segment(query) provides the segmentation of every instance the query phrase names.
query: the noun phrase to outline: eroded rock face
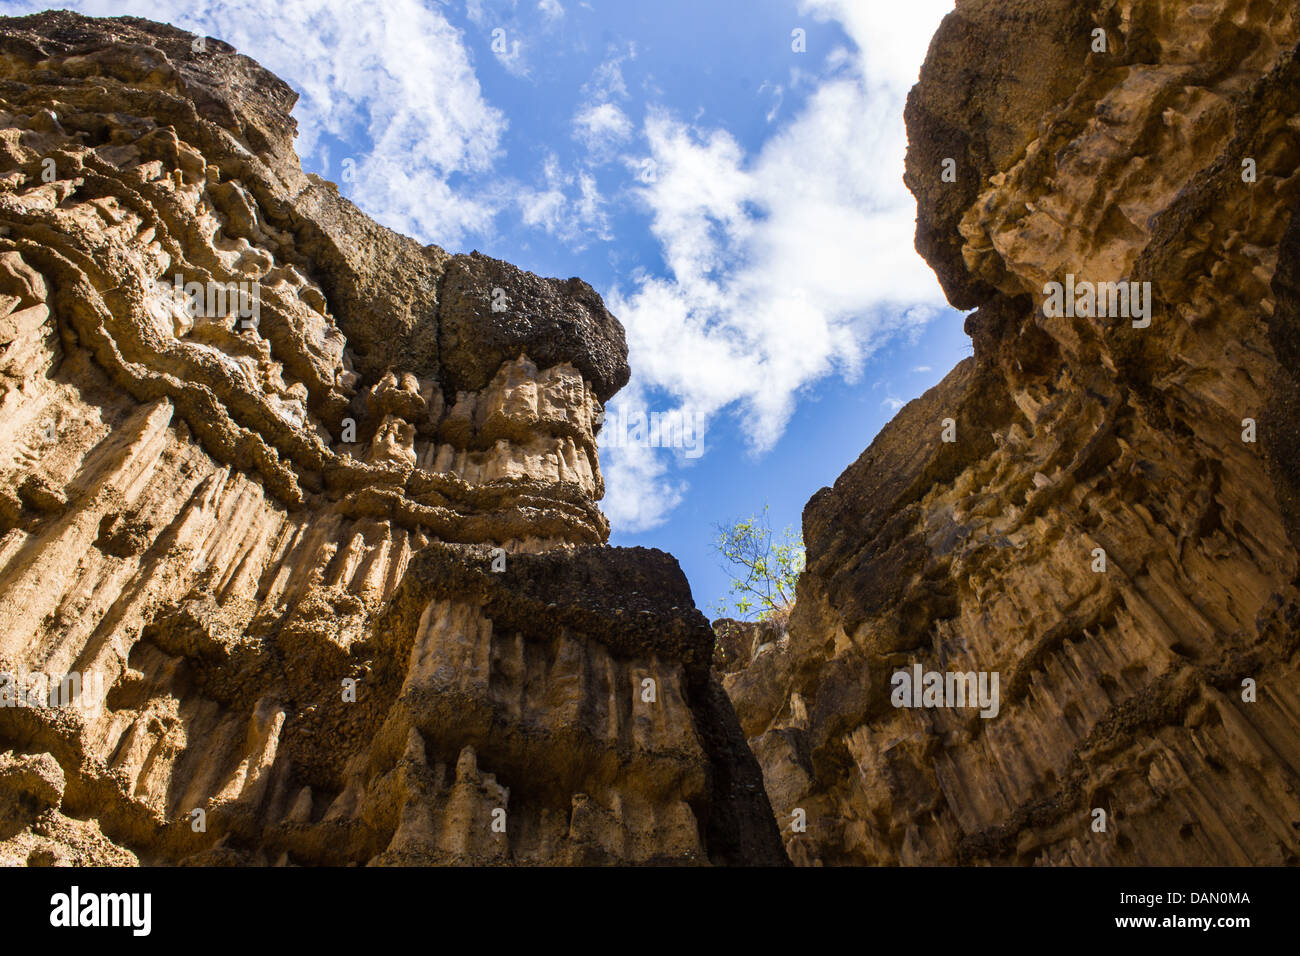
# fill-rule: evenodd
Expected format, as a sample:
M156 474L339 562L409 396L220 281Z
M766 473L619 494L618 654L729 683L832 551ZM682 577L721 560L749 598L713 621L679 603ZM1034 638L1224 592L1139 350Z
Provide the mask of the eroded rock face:
M0 706L0 861L11 863L415 863L784 862L757 768L709 665L713 638L674 560L658 552L608 549L595 437L603 404L628 378L623 329L585 282L543 279L482 255L454 256L376 226L325 182L302 173L292 148L291 89L225 45L144 21L54 13L0 22L0 668L26 690L33 675L85 679L51 706Z
M960 0L937 34L908 105L908 182L919 202L917 241L954 304L967 309L976 353L927 394L904 408L860 459L804 509L808 562L788 635L764 642L723 678L757 757L788 851L796 863L1280 864L1300 859L1300 681L1297 671L1298 308L1300 161L1300 22L1295 4L1162 0ZM923 672L999 674L1001 702L995 717L964 706L894 707L894 675L920 664ZM1136 315L1056 316L1043 289L1072 275L1078 281L1152 283L1150 326ZM795 808L807 813L807 832L791 831ZM941 179L946 158L955 159L956 182Z

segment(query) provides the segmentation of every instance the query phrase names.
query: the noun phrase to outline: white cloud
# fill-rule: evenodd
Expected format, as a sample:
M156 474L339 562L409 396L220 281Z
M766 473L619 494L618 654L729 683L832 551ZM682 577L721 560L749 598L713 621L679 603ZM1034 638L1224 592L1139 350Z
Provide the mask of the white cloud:
M954 0L913 0L906 5L852 0L801 0L800 9L820 20L832 19L838 21L856 44L858 67L866 85L870 87L883 87L904 93L917 81L925 53L942 17L953 9Z
M485 102L462 37L436 6L428 7L416 0L389 0L381 5L362 0L233 0L70 0L62 5L93 16L138 15L225 40L289 83L301 96L293 113L299 122L298 152L320 166L325 155L325 136L370 143L369 151L351 157L357 174L353 183L339 183L342 191L383 224L426 241L457 246L468 233L488 228L495 210L485 199L447 186L451 175L490 170L507 123L502 113ZM3 3L4 12L32 12L47 5L39 2ZM341 179L343 155L329 156L329 178Z
M652 527L663 522L666 516L681 503L688 487L686 481L669 477L669 463L675 453L669 450L626 442L611 448L612 430L621 410L626 409L629 416L639 410L648 415L651 410L640 387L634 384L621 391L606 408L606 426L600 437L600 460L607 490L602 506L603 511L624 530L636 530Z
M583 144L596 162L602 162L612 155L614 148L628 139L632 132L632 124L624 112L614 103L606 102L587 106L579 110L573 120L574 137Z
M465 9L467 19L481 32L481 40L495 60L511 75L521 79L530 77L530 68L526 55L529 45L523 38L529 34L529 30L521 25L518 15L518 0L490 0L490 7L482 0L466 0ZM537 7L549 23L552 19L547 9L550 4L559 9L559 14L563 15L563 10L555 0L545 0Z
M688 487L686 482L672 479L668 474L667 453L659 449L636 446L601 451L601 465L607 490L601 509L621 531L644 530L662 524L666 518L683 500Z
M543 189L520 184L510 187L521 212L522 220L526 225L542 229L575 249L582 249L591 238L606 240L611 238L608 214L594 178L587 172L564 173L555 154L550 153L544 162L542 171Z
M768 93L772 98L773 102L765 116L765 121L770 125L777 117L784 99L784 87L780 84L775 84L764 82L758 90L758 94Z
M488 16L483 4L483 0L466 0L466 16L473 23L481 28L487 27L488 22Z
M565 12L563 7L558 0L541 0L538 4L538 9L544 17L550 20L556 20L562 18Z
M802 9L817 18L838 18L859 49L834 52L829 70L798 113L750 156L726 130L696 128L662 111L650 111L644 129L654 179L639 190L670 277L643 276L609 294L610 308L627 326L635 389L657 389L711 414L735 412L755 453L770 449L780 437L802 390L831 373L854 379L866 355L887 335L902 329L916 333L944 302L934 274L913 250L915 203L901 182L906 141L901 111L933 33L952 0L916 0L904 6L836 0L807 0ZM663 520L645 502L673 502L676 487L667 468L660 472L640 461L624 470L624 449L611 449L606 511L619 530L636 531ZM628 158L629 168L641 170L643 158ZM623 480L640 482L634 489L618 487Z
M490 47L496 59L507 72L518 78L527 78L531 73L526 57L524 56L525 44L519 37L520 31L503 27L495 27L491 33Z
M589 172L615 158L619 148L631 138L634 132L633 123L615 100L628 99L628 91L621 64L636 57L636 47L634 42L621 49L611 45L604 60L594 69L590 79L582 87L582 102L574 114L571 125L573 139L585 146L586 155L576 160L576 165Z
M607 101L628 96L628 90L622 68L623 63L630 59L635 59L637 55L636 43L628 43L626 51L621 53L613 53L594 70L590 81L583 88L588 97L597 101Z

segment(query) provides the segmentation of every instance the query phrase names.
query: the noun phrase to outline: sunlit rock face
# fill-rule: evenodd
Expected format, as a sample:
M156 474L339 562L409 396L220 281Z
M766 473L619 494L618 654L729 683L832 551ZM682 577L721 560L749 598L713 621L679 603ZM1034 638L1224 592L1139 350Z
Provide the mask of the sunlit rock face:
M303 174L292 148L294 92L227 45L136 19L98 20L57 13L0 21L0 671L9 676L0 708L0 863L430 863L785 862L758 770L709 666L713 637L674 560L656 551L608 549L595 437L604 402L628 380L624 331L587 283L540 278L479 254L453 255L378 227L318 177ZM20 697L52 679L54 706Z
M1300 64L1295 60L1300 27L1295 4L1166 0L960 0L937 34L908 107L907 183L919 199L917 241L954 305L966 309L975 354L926 395L905 407L856 463L804 510L808 562L789 632L744 641L724 680L763 772L788 853L797 864L1296 864L1300 851L1300 681L1297 671L1300 310ZM994 717L945 699L935 706L896 706L896 673L998 674L1000 704ZM1051 283L1150 282L1150 316L1074 306L1066 315L1050 298Z

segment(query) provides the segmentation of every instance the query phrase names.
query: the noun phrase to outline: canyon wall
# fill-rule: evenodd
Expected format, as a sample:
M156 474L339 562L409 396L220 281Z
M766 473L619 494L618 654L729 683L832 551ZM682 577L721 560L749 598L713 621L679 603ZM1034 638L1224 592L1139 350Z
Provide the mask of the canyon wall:
M0 680L0 863L19 864L786 863L758 768L710 665L714 637L674 559L657 551L608 548L595 439L604 402L628 380L623 328L584 281L543 279L479 254L453 255L378 227L320 178L302 173L293 149L292 90L223 43L144 21L52 13L0 21Z
M1300 14L1295 3L1251 0L959 0L935 37L908 106L907 183L918 199L917 242L953 305L966 311L975 354L893 420L854 465L807 504L803 520L808 560L788 634L753 632L723 678L758 759L789 856L801 864L1293 864L1300 861L1300 674L1297 663L1300 472L1300 220L1294 215L1300 195ZM932 707L895 697L895 674L998 674L1000 703L990 716L951 697ZM1117 303L1062 315L1046 290L1071 281L1151 283L1150 322Z

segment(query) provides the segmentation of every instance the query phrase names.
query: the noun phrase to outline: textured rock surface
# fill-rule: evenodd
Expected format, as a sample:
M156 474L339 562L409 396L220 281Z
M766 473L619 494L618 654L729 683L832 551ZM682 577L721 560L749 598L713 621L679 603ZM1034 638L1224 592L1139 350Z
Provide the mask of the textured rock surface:
M967 309L976 353L927 394L904 408L860 459L804 509L808 562L788 635L756 640L723 677L759 761L788 852L796 863L1272 864L1300 862L1300 675L1297 671L1300 310L1300 62L1300 20L1295 3L1161 0L960 0L937 34L908 107L908 184L919 200L917 240L954 304ZM1000 674L1000 713L989 720L966 708L909 709L891 706L891 675L919 663L927 670ZM1151 281L1155 303L1147 329L1122 318L1048 317L1042 288L1071 274L1090 281ZM943 159L956 159L957 182L941 180ZM1244 418L1258 421L1258 441L1244 442ZM807 832L791 831L794 809L806 811ZM1254 159L1258 181L1243 182L1243 159ZM1106 31L1107 53L1092 50L1096 28ZM1243 700L1243 680L1256 681L1257 700ZM1106 831L1093 830L1095 808L1107 812ZM956 442L943 442L944 419L953 419ZM1105 550L1106 571L1094 571L1096 548Z
M0 706L0 863L537 863L785 861L758 770L709 665L713 638L674 560L658 552L609 549L594 435L602 405L628 378L623 330L585 282L543 279L479 254L453 256L378 227L323 181L302 173L292 147L292 90L226 45L139 20L90 20L62 12L0 22L0 672L102 678L104 706ZM221 301L189 311L181 294L192 285L257 288L256 322ZM494 547L505 549L505 571L492 571Z

